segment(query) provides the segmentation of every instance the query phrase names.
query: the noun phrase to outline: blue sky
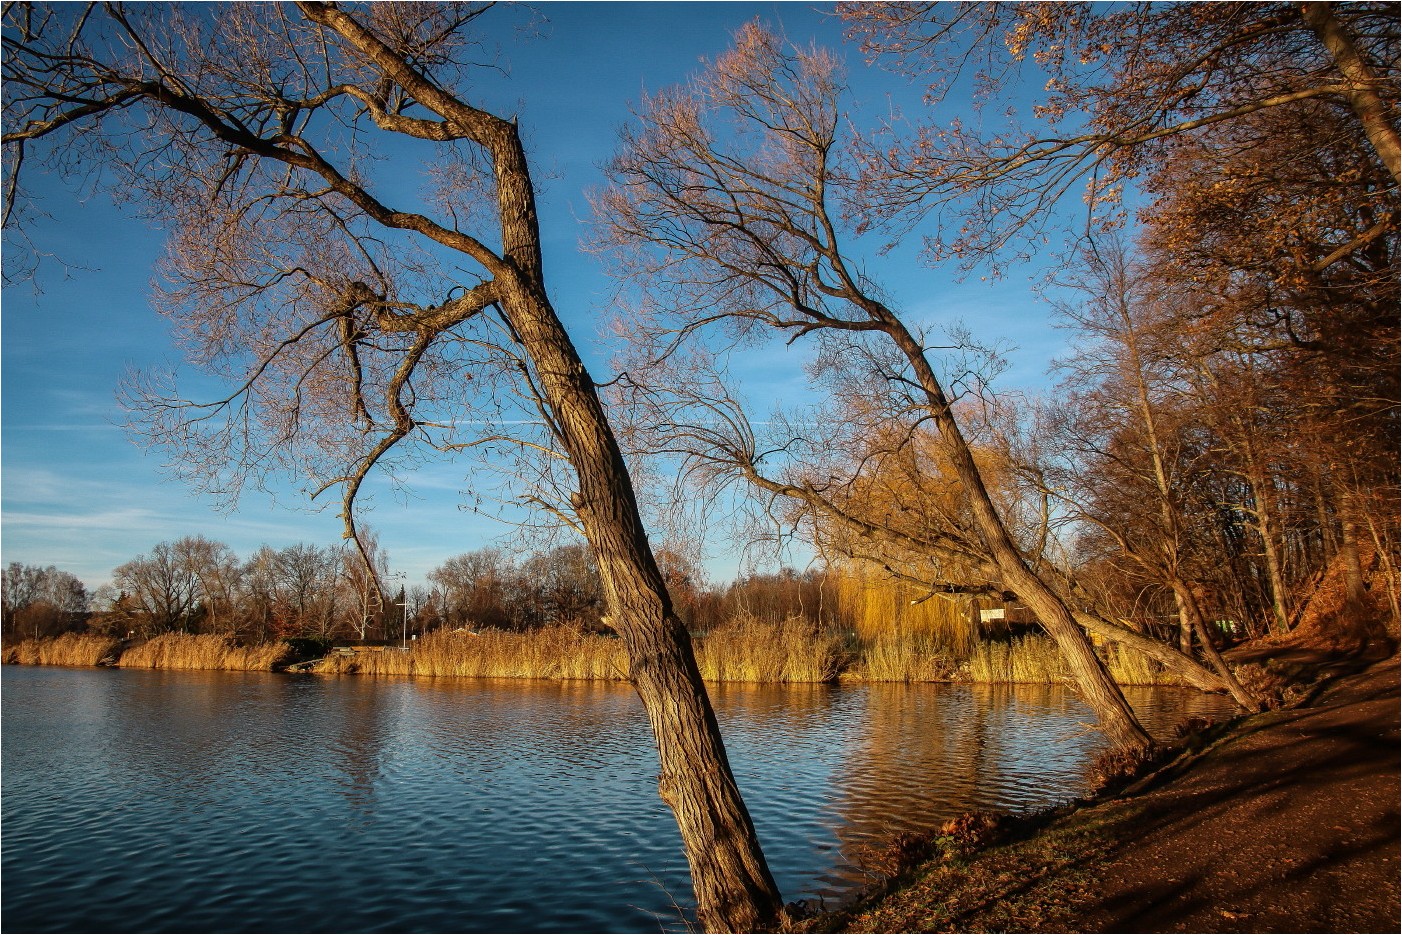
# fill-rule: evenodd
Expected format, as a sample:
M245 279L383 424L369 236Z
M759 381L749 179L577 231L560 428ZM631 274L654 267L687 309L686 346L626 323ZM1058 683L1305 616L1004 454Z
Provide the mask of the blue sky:
M0 557L6 562L59 566L95 588L110 579L111 569L164 540L197 534L224 542L243 558L262 545L335 544L341 535L334 508L314 513L297 493L249 493L230 514L163 475L161 453L139 449L124 433L114 389L127 371L178 362L178 353L148 300L161 234L99 194L81 201L56 180L34 176L27 180L48 216L32 229L35 243L81 268L46 261L37 280L5 289L0 334ZM518 113L542 182L541 213L553 299L600 381L607 378L607 350L601 334L610 287L595 258L579 249L589 214L584 192L601 182L596 166L612 154L616 131L641 93L679 83L727 47L734 28L755 17L782 28L791 40L841 47L841 25L821 7L803 3L545 3L538 7L549 19L545 37L520 45L502 28L510 80L492 90L494 103ZM956 281L952 272L923 268L905 258L888 258L872 267L910 317L921 321L963 320L979 339L1015 344L1003 388L1044 385L1046 365L1063 347L1066 336L1050 327L1047 309L1032 296L1027 272L1014 270L1000 282ZM388 551L392 568L414 584L449 556L490 544L511 530L460 508L467 466L444 459L415 471L407 498L380 489L366 518ZM908 108L918 107L919 91L897 77L867 69L857 48L844 47L859 105L885 111L888 92ZM765 412L799 392L801 351L773 351L775 358L750 362L768 377L747 387L751 399ZM717 536L707 568L717 580L732 578L741 559Z

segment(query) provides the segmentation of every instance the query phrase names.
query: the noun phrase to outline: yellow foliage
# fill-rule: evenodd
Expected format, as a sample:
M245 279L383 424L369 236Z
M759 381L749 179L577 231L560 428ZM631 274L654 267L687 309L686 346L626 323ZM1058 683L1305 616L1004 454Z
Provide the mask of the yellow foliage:
M830 572L836 586L839 605L846 619L850 620L858 636L865 643L894 637L931 640L942 652L962 659L971 652L977 639L976 627L971 621L967 601L937 596L912 604L924 596L900 583L862 575L852 568Z

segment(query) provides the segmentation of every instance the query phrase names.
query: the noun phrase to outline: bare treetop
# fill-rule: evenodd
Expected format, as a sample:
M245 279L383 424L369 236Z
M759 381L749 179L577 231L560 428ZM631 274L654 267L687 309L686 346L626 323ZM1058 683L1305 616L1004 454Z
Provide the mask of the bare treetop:
M92 172L95 161L117 173L126 197L170 231L157 301L190 362L234 386L229 397L200 405L185 400L165 374L145 374L127 389L141 429L169 450L171 465L188 479L229 498L275 469L301 475L315 492L343 484L347 509L370 466L406 438L437 450L498 443L505 449L551 445L534 380L508 323L492 310L499 277L540 272L539 246L514 227L532 207L499 216L493 164L509 147L510 123L464 103L460 96L480 65L496 58L469 27L491 4L374 4L356 21L326 4L304 4L302 17L287 7L235 4L223 9L148 3L140 6L13 8L6 13L5 103L12 206L23 160L38 158L60 169ZM398 169L408 147L423 185L415 192ZM79 123L101 118L104 134L77 132ZM470 371L478 389L463 394L462 380Z

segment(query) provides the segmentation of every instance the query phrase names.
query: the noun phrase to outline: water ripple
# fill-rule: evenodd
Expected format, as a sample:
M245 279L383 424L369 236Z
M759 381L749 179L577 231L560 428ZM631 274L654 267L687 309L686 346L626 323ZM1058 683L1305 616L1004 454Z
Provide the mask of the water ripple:
M270 675L8 668L3 681L3 927L11 931L681 931L690 888L675 825L656 793L656 757L640 704L626 687L601 684L290 678ZM1083 727L1089 713L1065 690L908 686L720 687L714 694L734 768L785 898L839 895L863 880L862 853L897 831L928 827L969 808L1034 809L1080 793L1085 764L1102 742ZM1213 703L1199 696L1159 692L1133 698L1154 731Z

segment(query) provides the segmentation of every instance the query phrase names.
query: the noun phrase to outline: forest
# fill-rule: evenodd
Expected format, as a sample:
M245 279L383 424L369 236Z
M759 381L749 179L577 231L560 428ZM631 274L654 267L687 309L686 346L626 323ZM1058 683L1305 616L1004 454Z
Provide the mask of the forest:
M446 629L523 630L564 625L618 636L659 746L662 792L681 826L703 924L714 931L772 926L783 906L734 785L690 640L747 613L770 625L899 634L937 627L950 642L977 642L991 619L1042 633L1113 746L1132 754L1154 746L1106 666L1110 649L1254 712L1269 702L1223 652L1241 641L1305 636L1340 653L1395 644L1399 629L1398 26L1394 3L838 4L853 55L791 43L775 28L753 21L687 83L643 96L593 193L587 246L617 279L612 373L590 375L546 274L532 163L515 118L474 99L478 20L499 14L490 4L299 4L192 10L179 5L73 7L13 4L5 7L6 226L24 230L28 172L69 173L96 160L169 232L155 298L192 365L228 388L222 399L192 399L162 371L140 373L122 390L134 433L192 487L231 499L280 471L340 499L344 544L265 549L245 559L198 535L165 543L119 567L95 603L66 572L14 564L4 573L4 635L11 640L83 627L112 634L223 633L251 643L284 636L391 640ZM444 561L421 587L398 586L356 499L379 470L411 482L416 462L462 455L566 543L540 552L481 549ZM1000 389L998 347L915 314L883 285L883 266L910 257L947 275L999 275L1034 255L1047 262L1040 295L1072 340L1045 394ZM663 545L693 504L744 501L725 535L793 537L816 555L812 568L710 586L687 550ZM807 404L770 413L750 405L735 375L746 360L776 346L804 348ZM856 59L924 89L925 112L885 116L857 109L846 71ZM941 101L970 94L987 119L945 120ZM1000 111L1009 88L1033 89L1035 104L1015 119ZM391 184L405 162L425 170L422 192ZM7 277L32 274L25 251L6 248Z

